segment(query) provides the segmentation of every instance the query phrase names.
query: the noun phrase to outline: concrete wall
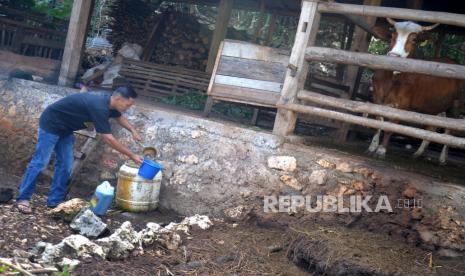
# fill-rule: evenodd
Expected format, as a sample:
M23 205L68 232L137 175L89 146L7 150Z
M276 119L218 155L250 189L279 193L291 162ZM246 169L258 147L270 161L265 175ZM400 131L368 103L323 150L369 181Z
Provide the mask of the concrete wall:
M423 208L395 208L393 213L380 213L344 214L320 213L294 217L298 219L316 218L387 233L401 235L411 242L461 253L465 252L465 190L463 186L440 182L434 179L379 165L372 160L318 147L309 147L284 143L271 134L155 108L146 104L140 104L126 114L131 122L138 127L147 144L157 147L160 153L159 160L165 167L161 193L161 206L186 215L198 213L222 216L238 219L248 217L252 213L271 218L273 214L262 214L263 197L267 195L380 195L387 195L394 208L399 199L422 199ZM48 104L73 91L26 81L13 80L0 82L0 145L2 149L0 156L0 165L13 173L21 175L34 147L37 119L42 109ZM105 145L100 145L82 171L75 189L89 191L104 178L115 182L115 174L125 158ZM286 156L296 158L295 169L292 165L279 169L270 167L269 157ZM114 133L122 142L134 150L140 149L125 130L114 126Z

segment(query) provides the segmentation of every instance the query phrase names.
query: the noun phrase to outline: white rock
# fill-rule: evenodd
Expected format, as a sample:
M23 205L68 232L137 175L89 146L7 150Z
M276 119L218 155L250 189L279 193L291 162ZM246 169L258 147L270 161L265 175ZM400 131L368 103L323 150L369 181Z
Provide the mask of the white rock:
M98 245L91 241L87 238L81 235L71 235L61 240L63 241L55 245L48 243L42 243L36 247L42 246L41 247L45 246L44 250L41 255L40 262L45 263L52 264L58 262L65 254L74 256L79 257L89 257L95 255L105 258L106 256L102 248Z
M230 219L235 220L243 220L246 218L250 211L250 209L243 205L239 205L239 206L228 208L223 211L225 215L226 216Z
M181 223L182 224L186 224L190 226L195 225L196 225L202 229L205 230L211 227L213 224L209 218L209 217L204 215L200 215L196 214L196 215L190 217L186 217Z
M104 222L89 209L88 209L80 213L75 217L70 225L71 228L80 232L78 233L87 237L98 237L106 230L107 226Z
M182 223L176 223L172 222L168 224L168 225L164 227L164 229L170 232L172 232L181 231L187 234L189 234L189 225L183 221Z
M102 247L104 251L108 258L113 259L123 259L129 256L130 253L137 248L142 252L142 244L140 234L136 232L129 221L125 221L111 236L97 240L96 243Z
M76 259L71 259L64 257L60 263L59 264L60 267L64 267L67 266L69 270L70 271L71 271L77 266L80 264L80 261Z
M44 243L41 245L45 245L44 249L40 258L40 262L50 264L52 264L62 257L64 244L60 243L56 245L54 245L50 243Z
M120 55L126 58L134 59L136 60L140 60L140 56L142 55L143 50L142 46L139 45L134 43L127 43L127 42L123 44L121 48L118 52L118 55Z
M299 191L303 189L303 185L301 183L300 184L296 178L288 175L282 175L280 178L281 181L286 185L294 189Z
M87 238L81 235L71 235L63 239L62 243L66 246L70 247L74 250L77 257L84 257L92 255L97 255L105 259L105 255L103 250L102 247L91 241Z
M311 174L309 178L309 182L312 183L314 183L320 185L326 184L325 183L327 179L327 171L325 170L314 170Z
M179 161L185 163L192 165L194 164L198 164L199 162L199 160L197 156L193 155L188 155L190 156L182 156L178 158Z
M161 230L164 228L157 223L148 222L146 227L139 232L139 235L143 244L144 245L148 245L152 244L157 240Z
M202 132L198 130L194 130L191 132L191 136L193 139L200 138L198 137L202 136Z
M180 235L174 232L169 232L160 236L159 240L158 238L158 242L159 242L168 249L171 250L175 250L181 245L182 241Z
M285 171L292 172L296 169L297 164L296 163L296 158L291 156L270 156L268 159L268 167Z

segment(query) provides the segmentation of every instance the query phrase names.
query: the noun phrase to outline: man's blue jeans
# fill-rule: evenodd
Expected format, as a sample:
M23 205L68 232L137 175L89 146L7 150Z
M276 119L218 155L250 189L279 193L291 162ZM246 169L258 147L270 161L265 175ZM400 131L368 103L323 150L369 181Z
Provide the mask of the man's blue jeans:
M44 130L39 128L38 135L38 140L35 152L28 166L19 189L19 194L16 200L30 200L35 190L37 177L47 166L50 160L51 155L54 150L56 158L54 174L50 191L48 195L47 206L51 207L55 206L64 201L68 182L72 169L74 159L73 148L75 139L73 134L65 136L60 136L47 132Z

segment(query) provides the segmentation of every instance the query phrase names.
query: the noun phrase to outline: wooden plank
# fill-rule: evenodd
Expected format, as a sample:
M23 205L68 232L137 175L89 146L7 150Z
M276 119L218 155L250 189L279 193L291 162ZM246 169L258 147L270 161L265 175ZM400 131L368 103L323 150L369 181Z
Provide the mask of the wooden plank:
M0 23L4 23L5 25L16 26L14 27L19 27L25 30L29 30L33 32L34 33L40 33L49 34L65 38L66 34L65 32L55 30L47 28L32 26L25 23L0 17Z
M32 73L33 74L42 77L48 81L52 82L57 80L60 66L60 61L49 59L42 58L38 57L33 57L16 54L9 51L4 51L0 50L0 71L6 74L10 73L14 70L20 70Z
M262 90L279 93L281 92L282 83L274 82L255 80L244 78L233 77L220 75L216 75L215 78L215 84L222 84L240 87L247 88L257 89Z
M200 83L195 81L186 80L178 77L174 77L164 76L162 73L158 74L154 72L149 72L151 73L144 72L122 70L119 72L125 76L130 77L153 80L168 83L174 84L177 83L181 85L198 89L202 90L206 90L208 84L204 83Z
M283 65L287 66L289 62L289 51L280 49L257 45L246 42L231 40L225 40L225 41L221 55L224 56L229 56L242 58L247 59L252 59L265 61L282 63Z
M421 60L375 55L364 53L359 53L335 49L320 47L308 47L306 51L306 60L340 63L363 66L375 69L381 69L430 75L441 77L461 79L465 79L465 66L461 65L451 64Z
M444 12L422 11L401 8L397 8L373 6L369 6L350 4L344 4L332 2L331 3L321 2L318 6L318 11L322 13L327 13L348 14L365 16L384 17L416 21L438 23L463 27L465 27L465 16L462 14L457 14Z
M144 67L150 69L155 69L162 70L168 72L175 72L180 74L184 74L192 76L196 76L204 78L205 77L209 78L211 74L210 74L200 71L189 69L177 66L166 65L149 62L145 61L141 61L130 59L125 58L124 60L123 58L123 64L126 65L135 65Z
M69 23L69 25L60 73L58 84L64 86L68 86L73 85L79 68L80 67L84 44L89 21L91 15L95 0L75 0L73 3L73 7Z
M209 79L210 78L204 78L192 77L187 75L179 74L168 72L161 71L156 69L148 70L143 68L135 67L129 67L123 66L121 70L123 72L134 73L138 73L142 74L147 75L161 76L168 79L181 79L189 83L200 84L207 84Z
M241 87L219 84L215 83L213 86L211 95L215 98L221 99L229 101L238 102L254 105L271 107L275 107L280 95L277 93L273 93L268 91L256 89Z
M284 82L284 79L286 68L282 63L270 62L257 60L253 60L227 56L222 56L220 62L217 74L222 75L252 79L267 81L278 82Z
M232 10L233 0L220 0L217 17L216 18L216 22L212 40L211 43L208 58L206 69L206 73L211 73L213 70L220 45L223 40L225 39L228 25L230 17Z
M465 149L465 138L458 138L448 134L442 134L425 130L384 121L377 120L335 111L309 106L305 106L291 103L286 105L278 104L278 108L288 109L297 112L338 120L352 124L356 124L376 129L381 129L384 131L397 133L416 138L450 146L456 148Z
M298 91L302 90L308 73L308 64L305 60L305 48L313 44L315 40L320 20L320 13L317 12L319 2L303 1L296 35L289 61L290 68L287 70L279 102L282 104L289 103L293 103L296 99ZM273 129L273 133L280 136L285 136L292 133L294 130L297 117L297 113L283 109L278 109Z
M35 46L48 47L52 48L63 49L65 45L64 41L51 40L49 39L40 38L36 36L30 34L26 35L25 35L22 42L23 44L27 44Z
M165 21L165 14L167 13L162 13L158 20L153 27L143 51L142 58L143 61L149 61L151 57L154 49L157 36L156 36L158 28L161 22Z
M341 99L323 95L309 91L304 90L299 92L298 97L299 99L326 106L334 107L357 113L366 113L373 115L385 117L391 119L428 126L435 126L439 128L443 128L465 132L465 125L463 119L446 118L432 115L403 110L398 109L386 106L343 99Z

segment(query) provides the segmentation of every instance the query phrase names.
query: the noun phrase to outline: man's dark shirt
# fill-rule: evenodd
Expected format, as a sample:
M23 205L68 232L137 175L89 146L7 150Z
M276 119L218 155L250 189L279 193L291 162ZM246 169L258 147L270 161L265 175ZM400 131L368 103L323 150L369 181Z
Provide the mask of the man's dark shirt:
M116 110L109 109L111 95L104 92L92 92L90 93L78 93L70 95L48 106L42 114L40 118L39 127L46 131L61 136L71 135L74 131L87 128L91 122L94 124L95 128L98 133L107 134L111 133L111 127L109 122L109 118L121 117L121 113Z

